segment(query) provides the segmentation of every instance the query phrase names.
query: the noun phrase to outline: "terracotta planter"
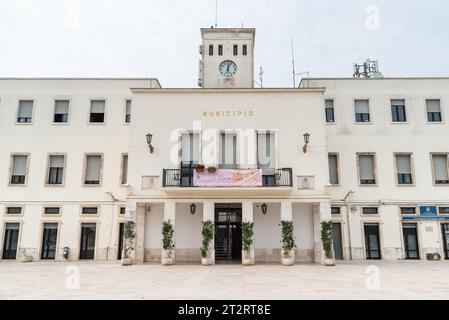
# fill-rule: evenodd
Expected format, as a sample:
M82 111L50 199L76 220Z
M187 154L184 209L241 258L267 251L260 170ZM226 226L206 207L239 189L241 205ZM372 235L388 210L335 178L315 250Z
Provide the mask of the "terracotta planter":
M204 165L197 165L195 169L196 171L200 173L204 172L205 168Z
M121 265L124 266L128 266L133 264L133 259L131 258L122 258L121 261Z
M208 169L208 173L212 173L211 174L216 172L216 167L208 167L207 171Z
M213 265L213 259L211 258L201 258L201 262L203 266L209 266Z
M161 260L162 265L167 266L173 265L174 263L174 259L172 258L162 258L162 262Z
M334 259L330 258L325 258L323 262L324 266L335 266L335 262Z

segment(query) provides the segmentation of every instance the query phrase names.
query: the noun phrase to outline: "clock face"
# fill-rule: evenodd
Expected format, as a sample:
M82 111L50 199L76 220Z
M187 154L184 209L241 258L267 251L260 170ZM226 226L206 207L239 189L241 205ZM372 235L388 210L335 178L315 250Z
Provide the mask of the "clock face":
M220 73L225 77L231 78L229 77L233 77L237 70L237 66L234 62L229 60L225 60L220 64L219 69Z

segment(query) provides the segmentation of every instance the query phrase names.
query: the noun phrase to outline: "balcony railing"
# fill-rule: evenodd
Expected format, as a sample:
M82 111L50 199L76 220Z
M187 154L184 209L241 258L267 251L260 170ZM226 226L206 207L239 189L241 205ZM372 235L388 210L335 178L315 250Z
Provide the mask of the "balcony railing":
M191 166L182 166L181 169L163 169L163 187L196 187L194 184L194 175L195 167ZM280 169L262 169L262 187L292 187L292 168L282 168Z

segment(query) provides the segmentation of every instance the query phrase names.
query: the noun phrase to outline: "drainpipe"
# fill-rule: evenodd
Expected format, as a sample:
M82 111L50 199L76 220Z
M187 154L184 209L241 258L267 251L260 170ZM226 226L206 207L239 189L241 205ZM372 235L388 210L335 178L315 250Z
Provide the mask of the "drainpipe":
M349 215L349 207L346 201L347 201L347 198L352 194L356 192L354 190L350 190L346 195L343 200L345 204L346 210L346 215L348 230L348 235L349 253L349 260L352 260L352 250L351 237L351 233L350 228L351 230Z

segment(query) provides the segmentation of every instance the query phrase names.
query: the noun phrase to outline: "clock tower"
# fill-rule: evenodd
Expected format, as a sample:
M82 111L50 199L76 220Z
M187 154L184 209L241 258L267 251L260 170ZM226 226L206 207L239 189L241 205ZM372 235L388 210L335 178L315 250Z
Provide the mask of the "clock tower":
M200 47L200 53L202 57L199 63L199 73L198 86L205 88L254 88L254 54L255 28L215 28L201 28L202 40L202 44Z

